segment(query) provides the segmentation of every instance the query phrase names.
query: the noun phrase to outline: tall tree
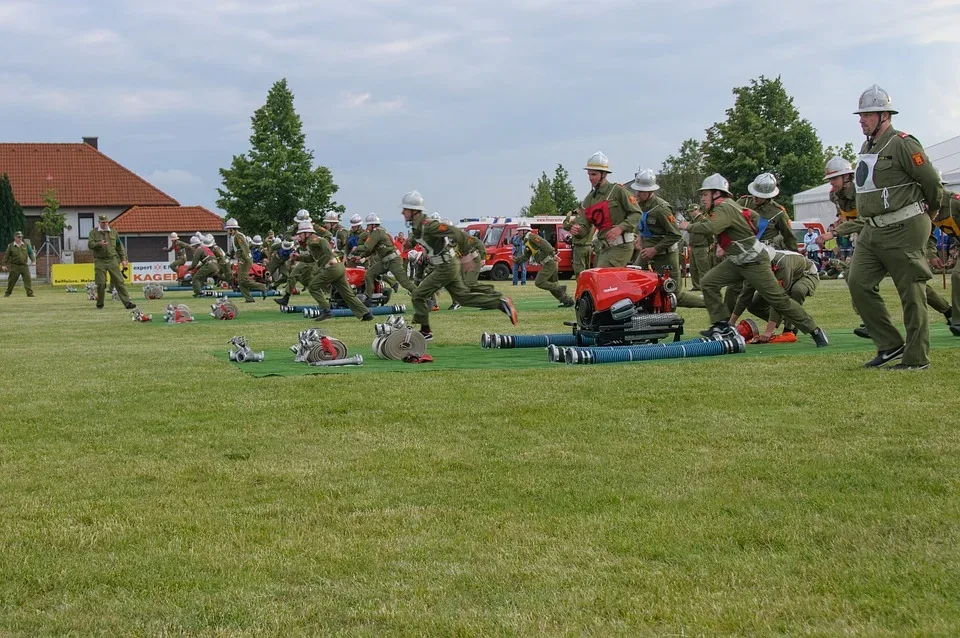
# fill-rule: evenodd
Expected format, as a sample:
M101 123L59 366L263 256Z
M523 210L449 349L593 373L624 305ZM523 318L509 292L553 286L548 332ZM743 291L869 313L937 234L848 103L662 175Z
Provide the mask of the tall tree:
M60 207L60 202L57 196L55 189L49 189L43 193L43 199L45 206L42 210L41 217L36 226L38 232L43 236L47 237L62 238L64 230L73 228L65 223L65 215L59 211Z
M4 247L12 241L14 232L25 230L25 218L20 204L16 201L8 175L4 173L0 179L0 247Z
M697 189L701 186L705 173L705 159L701 143L692 138L683 141L676 155L671 155L666 158L661 166L658 181L660 188L659 195L674 206L678 210L684 210L688 204L698 202Z
M837 146L828 146L824 152L824 162L835 156L839 156L852 163L853 165L857 160L857 153L851 142L846 142L843 147Z
M529 204L521 209L520 215L534 217L548 215L557 215L558 211L552 195L552 183L550 178L543 172L537 182L530 186L533 193Z
M735 195L747 194L747 186L760 172L771 172L777 177L781 193L776 200L792 211L791 197L796 193L821 183L823 174L823 147L815 129L809 121L800 117L791 97L787 93L780 78L771 80L761 75L747 86L733 88L735 105L726 111L727 121L716 123L709 129L703 146L707 173L720 173L729 180Z
M250 137L250 150L247 154L233 156L230 168L220 168L223 187L217 189L220 196L216 204L230 216L236 218L245 232L265 234L267 230L284 228L291 223L298 209L306 208L316 220L328 211L345 212L345 207L333 201L332 197L338 190L330 170L324 166L313 167L314 152L306 148L301 118L294 109L294 96L288 87L286 79L281 79L273 85L267 95L266 103L256 111L251 119L253 132Z
M580 202L570 178L569 174L562 164L558 164L555 170L554 176L550 186L551 195L556 211L560 214L565 214L580 207Z

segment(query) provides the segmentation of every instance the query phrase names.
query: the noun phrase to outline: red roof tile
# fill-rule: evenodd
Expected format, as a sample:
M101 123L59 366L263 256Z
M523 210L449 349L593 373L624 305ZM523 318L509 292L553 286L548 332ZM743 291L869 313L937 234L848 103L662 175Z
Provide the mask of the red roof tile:
M214 232L223 230L224 219L202 206L136 206L126 211L110 222L110 226L121 234L144 233L165 233L174 232L191 234L196 231Z
M60 205L66 207L95 206L179 205L177 201L86 143L0 143L0 175L5 173L9 175L15 199L24 207L41 207L45 205L42 198L44 191L55 189Z

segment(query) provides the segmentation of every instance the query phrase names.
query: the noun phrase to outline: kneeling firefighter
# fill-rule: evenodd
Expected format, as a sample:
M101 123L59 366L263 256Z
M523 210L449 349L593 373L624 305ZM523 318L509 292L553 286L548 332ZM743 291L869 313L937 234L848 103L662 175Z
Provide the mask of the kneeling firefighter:
M719 174L712 174L704 180L699 190L702 207L710 215L703 220L692 223L685 221L679 227L693 235L716 235L720 246L725 252L727 258L708 272L701 281L704 300L713 325L701 333L707 337L737 336L736 329L729 323L730 311L724 302L721 292L724 287L747 281L769 305L801 330L810 334L818 347L828 346L827 335L807 312L780 287L770 267L769 257L757 237L757 214L736 204L733 200L728 181Z

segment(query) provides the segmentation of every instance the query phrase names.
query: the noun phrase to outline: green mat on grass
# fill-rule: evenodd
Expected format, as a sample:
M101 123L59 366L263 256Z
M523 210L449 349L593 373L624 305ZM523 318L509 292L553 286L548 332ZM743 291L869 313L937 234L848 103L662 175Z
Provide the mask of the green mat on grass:
M352 374L382 372L423 372L447 370L521 369L551 367L565 367L565 364L549 363L545 348L503 349L481 349L478 345L461 345L431 346L428 350L435 362L423 364L409 364L399 361L377 359L367 343L360 347L348 343L349 355L360 354L364 357L364 365L322 368L294 362L292 352L288 349L266 350L264 363L230 363L226 349L214 353L216 358L256 377L277 376L296 376L314 374ZM742 357L768 357L802 355L827 355L854 352L869 354L875 351L872 341L857 337L848 330L830 332L830 347L818 349L808 336L800 335L798 341L792 344L762 344L748 345L746 353L726 356ZM931 349L960 348L960 338L954 337L944 325L931 325ZM656 360L648 363L688 363L697 359ZM604 365L645 365L644 361Z

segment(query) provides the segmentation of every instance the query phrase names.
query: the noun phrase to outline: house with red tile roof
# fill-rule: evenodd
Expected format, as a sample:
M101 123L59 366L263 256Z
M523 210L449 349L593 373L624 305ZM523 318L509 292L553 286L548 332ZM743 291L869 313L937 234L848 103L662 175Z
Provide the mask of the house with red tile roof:
M60 212L64 213L68 229L64 231L62 247L67 250L85 251L87 237L100 214L106 214L125 241L131 261L167 260L169 256L162 249L170 232L188 236L198 230L224 236L221 217L201 206L180 206L179 202L100 151L97 137L84 137L82 143L0 143L0 174L5 173L9 176L14 195L22 207L26 218L26 235L39 245L41 239L35 229L44 207L44 194L52 190L60 203Z

